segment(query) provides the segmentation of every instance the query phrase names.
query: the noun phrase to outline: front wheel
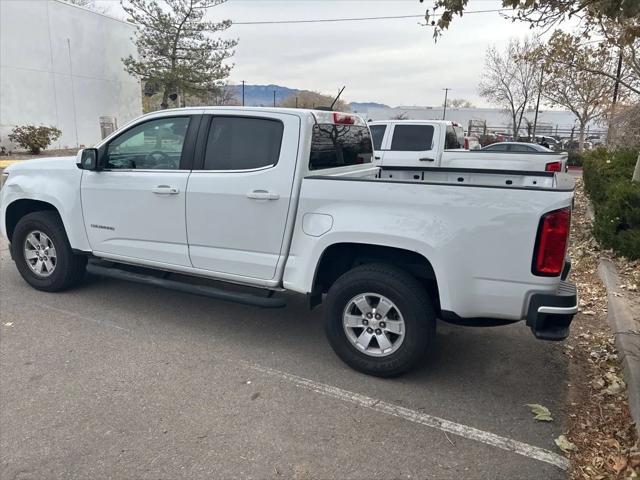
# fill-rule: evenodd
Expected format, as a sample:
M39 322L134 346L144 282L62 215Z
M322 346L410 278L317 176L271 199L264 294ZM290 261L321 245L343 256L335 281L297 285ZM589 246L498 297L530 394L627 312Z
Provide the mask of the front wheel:
M382 377L396 376L410 370L422 359L435 335L436 318L427 293L417 279L397 267L380 264L372 264L357 267L341 276L332 286L327 295L325 318L325 330L331 346L340 358L351 367L364 373Z
M50 211L41 211L27 214L19 220L13 233L11 241L12 256L21 275L32 287L40 290L52 292L64 290L75 285L81 281L84 275L87 259L83 256L75 255L69 243L64 227L58 213Z

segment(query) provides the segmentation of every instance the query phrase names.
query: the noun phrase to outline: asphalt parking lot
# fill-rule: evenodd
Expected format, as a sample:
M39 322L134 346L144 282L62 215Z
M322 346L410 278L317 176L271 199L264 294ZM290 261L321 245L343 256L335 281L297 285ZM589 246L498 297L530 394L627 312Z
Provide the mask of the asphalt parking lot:
M353 372L334 355L323 335L321 307L309 312L303 298L291 297L286 309L264 310L97 277L88 277L85 286L66 293L48 294L31 289L18 275L4 241L1 245L0 284L0 479L99 479L324 478L565 479L561 458L554 453L553 439L563 432L566 363L561 344L536 341L524 325L478 329L439 325L438 342L424 364L413 373L388 381ZM552 409L553 423L534 423L526 403L541 403Z

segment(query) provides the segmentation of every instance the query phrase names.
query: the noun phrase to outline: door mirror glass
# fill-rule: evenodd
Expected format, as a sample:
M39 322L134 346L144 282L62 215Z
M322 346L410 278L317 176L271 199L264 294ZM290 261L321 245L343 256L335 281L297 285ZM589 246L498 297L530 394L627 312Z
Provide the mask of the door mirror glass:
M87 170L99 170L98 159L98 150L94 148L86 148L80 150L77 155L77 164L79 168Z

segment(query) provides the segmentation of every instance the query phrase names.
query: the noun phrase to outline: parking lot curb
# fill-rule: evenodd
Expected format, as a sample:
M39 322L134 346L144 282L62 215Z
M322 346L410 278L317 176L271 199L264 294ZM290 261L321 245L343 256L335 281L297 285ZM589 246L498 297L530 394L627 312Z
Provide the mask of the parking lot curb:
M640 319L634 320L630 306L626 298L621 294L617 269L614 263L607 259L600 259L598 272L607 290L608 310L608 321L614 333L615 343L623 365L629 400L629 407L639 436L640 434Z

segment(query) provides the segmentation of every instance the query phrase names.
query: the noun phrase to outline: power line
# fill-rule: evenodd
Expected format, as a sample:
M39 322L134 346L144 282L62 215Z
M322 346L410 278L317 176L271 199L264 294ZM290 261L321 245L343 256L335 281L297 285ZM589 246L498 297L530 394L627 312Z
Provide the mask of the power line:
M388 16L366 17L337 18L331 19L312 19L284 20L262 21L256 21L238 22L232 21L232 25L254 25L277 24L293 24L316 23L346 22L353 21L387 20L417 18L425 19L425 15L402 15L400 16ZM506 8L500 9L493 9L469 11L465 11L464 14L486 13L490 13L508 11L512 11L512 9ZM430 14L429 17L437 17L443 14Z

